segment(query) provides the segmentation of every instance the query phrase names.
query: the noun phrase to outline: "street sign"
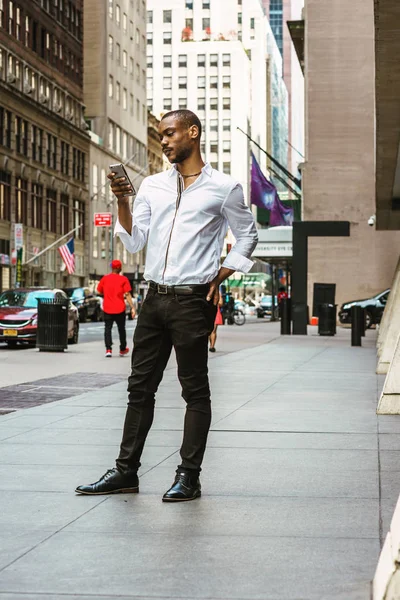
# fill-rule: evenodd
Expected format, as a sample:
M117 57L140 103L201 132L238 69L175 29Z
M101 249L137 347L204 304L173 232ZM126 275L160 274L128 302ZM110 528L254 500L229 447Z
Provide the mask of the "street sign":
M16 250L17 250L23 247L23 225L20 223L15 223L14 226L14 232L15 246Z
M99 227L113 226L112 225L112 213L95 213L94 216L94 226Z
M22 263L23 251L22 247L17 250L16 272L16 287L20 287L22 280Z

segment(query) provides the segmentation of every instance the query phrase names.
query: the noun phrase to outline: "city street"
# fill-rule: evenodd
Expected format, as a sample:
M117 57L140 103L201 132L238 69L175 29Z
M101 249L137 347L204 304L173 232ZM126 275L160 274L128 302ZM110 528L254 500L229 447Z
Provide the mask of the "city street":
M0 561L0 599L15 600L114 598L277 600L366 600L382 542L399 491L391 469L398 462L400 417L376 417L375 408L383 378L375 375L375 330L369 330L361 348L351 348L349 329L339 329L336 337L320 337L312 327L307 337L279 336L279 323L258 322L241 327L221 327L215 353L209 363L213 397L213 421L202 476L203 498L189 504L165 506L160 498L171 482L178 459L184 412L172 356L158 394L155 421L144 453L139 496L79 497L73 491L77 484L94 480L112 465L118 449L126 402L126 382L130 361L124 358L104 359L102 340L80 343L63 354L34 351L3 351L0 387L0 491L2 495ZM92 330L101 333L101 324L85 324L83 329ZM177 593L177 576L184 587Z

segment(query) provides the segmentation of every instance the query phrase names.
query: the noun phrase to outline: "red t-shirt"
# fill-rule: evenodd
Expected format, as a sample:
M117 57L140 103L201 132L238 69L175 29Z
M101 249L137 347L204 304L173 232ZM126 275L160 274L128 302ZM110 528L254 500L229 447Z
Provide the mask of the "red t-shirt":
M114 273L103 276L98 285L97 290L103 296L103 312L110 314L117 314L125 311L125 305L124 294L131 291L131 286L127 277Z

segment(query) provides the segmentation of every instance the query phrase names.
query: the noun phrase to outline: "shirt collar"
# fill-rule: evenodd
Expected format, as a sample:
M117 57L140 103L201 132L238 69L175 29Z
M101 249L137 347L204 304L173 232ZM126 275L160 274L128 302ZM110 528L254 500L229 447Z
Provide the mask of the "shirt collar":
M207 175L211 177L211 176L213 169L209 163L207 161L202 169L202 172L206 173ZM174 176L177 171L177 165L175 164L169 169L168 174L169 178L170 177Z

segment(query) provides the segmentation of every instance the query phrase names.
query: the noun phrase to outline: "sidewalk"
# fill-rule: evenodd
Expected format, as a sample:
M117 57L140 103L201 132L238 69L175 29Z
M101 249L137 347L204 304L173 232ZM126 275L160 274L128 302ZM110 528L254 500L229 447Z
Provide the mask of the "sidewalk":
M400 416L376 417L375 410L382 378L375 375L375 331L368 331L362 348L350 348L350 331L339 329L337 337L279 337L277 323L221 328L217 352L209 362L213 397L213 422L202 475L203 497L198 501L180 504L162 504L161 495L170 486L179 457L184 410L172 360L159 390L155 421L144 452L139 495L86 497L73 495L75 485L95 480L112 465L118 449L126 402L126 374L130 361L77 360L71 351L71 369L101 373L120 371L122 381L60 400L0 416L0 600L124 599L269 600L367 600L383 537L400 490ZM36 368L37 379L58 375L48 360L46 369ZM44 364L43 353L28 352L35 364ZM79 351L87 357L92 344L84 344ZM33 381L20 376L18 383Z

